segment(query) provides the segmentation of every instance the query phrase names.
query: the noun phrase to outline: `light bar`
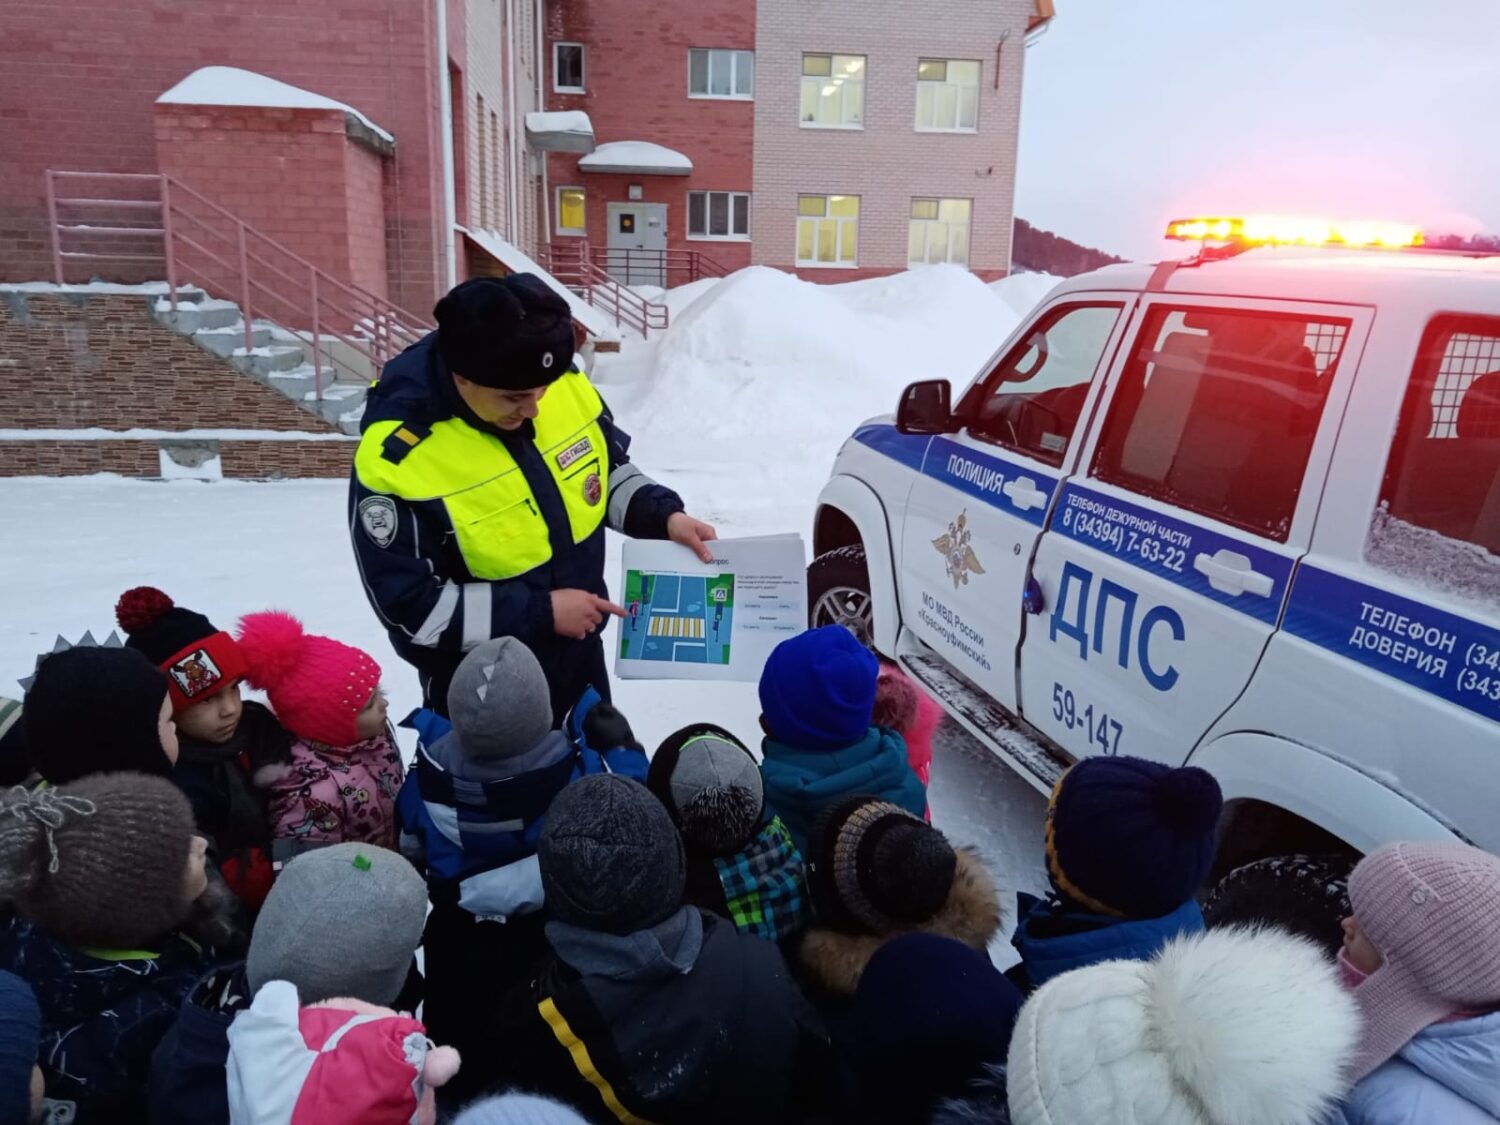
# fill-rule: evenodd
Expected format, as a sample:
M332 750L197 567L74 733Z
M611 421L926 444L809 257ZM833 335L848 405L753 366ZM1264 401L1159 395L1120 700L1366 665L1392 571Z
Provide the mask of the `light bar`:
M1218 217L1174 220L1167 226L1166 237L1173 240L1236 243L1243 245L1337 246L1387 248L1417 247L1423 245L1424 235L1419 228L1390 222L1346 221L1274 217Z

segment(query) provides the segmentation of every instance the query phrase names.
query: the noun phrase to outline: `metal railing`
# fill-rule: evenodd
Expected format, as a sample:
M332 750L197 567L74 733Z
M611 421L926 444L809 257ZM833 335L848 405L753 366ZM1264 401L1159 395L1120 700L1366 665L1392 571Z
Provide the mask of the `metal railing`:
M632 328L647 338L651 330L665 330L669 323L669 311L666 306L651 301L621 284L592 260L586 242L558 243L549 246L544 256L547 268L558 281L581 296L592 306L610 315L618 325Z
M656 285L666 289L710 278L727 276L727 269L697 250L653 250L594 246L588 249L590 260L619 282L626 285Z
M432 329L430 323L367 290L336 278L169 175L105 173L47 170L46 187L55 276L59 285L66 284L69 264L159 264L166 276L171 312L177 311L179 285L192 283L212 296L237 303L245 331L244 355L254 355L254 320L269 322L310 345L315 399L323 399L325 366L332 382L340 366L353 370L332 345L335 340L369 362L376 373L391 358Z

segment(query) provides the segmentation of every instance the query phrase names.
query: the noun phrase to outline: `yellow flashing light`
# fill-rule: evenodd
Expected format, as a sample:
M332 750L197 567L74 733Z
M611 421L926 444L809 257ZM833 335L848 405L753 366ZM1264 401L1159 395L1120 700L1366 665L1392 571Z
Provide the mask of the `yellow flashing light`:
M1347 221L1277 217L1209 217L1175 220L1168 224L1165 237L1172 240L1235 243L1246 245L1333 246L1381 248L1388 249L1422 246L1424 238L1420 228L1391 222Z

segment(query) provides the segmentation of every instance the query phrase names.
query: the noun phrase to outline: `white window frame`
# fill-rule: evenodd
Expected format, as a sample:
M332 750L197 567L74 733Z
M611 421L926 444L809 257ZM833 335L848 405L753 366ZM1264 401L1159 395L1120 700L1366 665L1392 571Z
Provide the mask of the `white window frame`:
M747 242L751 240L750 225L751 201L751 193L725 190L695 190L688 192L687 211L687 239L694 241L731 242ZM731 231L734 225L734 205L736 199L743 198L745 202L746 231L742 234L732 233L726 235L700 234L692 232L692 201L694 196L703 196L705 224L709 226L709 218L711 210L711 197L717 195L728 196L729 224Z
M975 134L979 131L978 121L980 97L983 81L983 63L977 60L963 59L947 59L922 57L918 61L918 77L916 83L916 100L914 108L915 131L925 133ZM924 88L951 88L955 90L955 102L954 125L923 124L921 110L921 94ZM921 65L930 63L941 63L948 67L955 63L972 63L976 68L975 81L972 86L947 80L937 81L921 78L920 73ZM961 124L963 90L973 90L974 106L974 123L971 127Z
M565 184L556 186L554 196L555 233L559 236L570 237L587 235L587 202L588 194L586 186L573 184ZM565 191L576 191L582 193L584 200L584 226L576 228L562 226L563 211L562 196Z
M553 90L558 93L577 94L586 92L587 80L586 44L575 41L558 41L553 43L552 60ZM579 64L581 83L577 86L564 86L560 84L559 53L561 49L575 47L579 50Z
M925 196L911 198L912 209L919 203L930 202L938 206L938 217L929 219L912 216L909 220L908 239L908 268L933 264L928 257L935 228L942 227L947 231L948 243L941 263L960 265L967 270L971 266L974 201L968 198L944 198ZM957 263L951 256L951 228L962 225L965 229L964 237L966 254L963 261ZM969 208L968 219L963 221L941 218L944 203L967 203ZM923 227L923 256L919 259L913 259L910 252L910 237L912 228L919 224Z
M847 130L864 130L865 92L869 65L868 56L830 52L807 51L802 53L799 74L798 118L800 127L806 129ZM810 83L817 84L821 98L821 87L834 80L833 76L810 76L805 73L806 60L810 57L829 58L831 72L839 59L860 59L863 63L860 79L838 79L841 88L840 101L840 122L835 124L804 120L801 109L804 92ZM857 123L848 121L848 92L857 86L860 92L860 119Z
M814 257L810 259L803 259L794 241L795 264L799 268L840 269L858 269L859 222L862 200L859 195L833 192L829 193L799 193L794 237L798 241L802 222L835 223L837 252L841 253L844 239L843 231L846 226L852 226L855 233L856 247L854 258L848 261L840 260L826 262L816 258L818 239L816 227L814 231L813 245ZM831 200L836 197L853 198L856 202L856 214L852 216L833 216L828 213L831 206ZM824 202L824 214L820 217L801 214L801 203L804 198L822 198Z
M688 95L690 99L704 100L754 101L754 51L730 48L689 48ZM729 56L731 94L718 94L694 91L692 85L692 57L699 52L707 55L707 72L708 84L711 90L715 56ZM745 93L735 93L742 66L747 59L749 64L749 91Z

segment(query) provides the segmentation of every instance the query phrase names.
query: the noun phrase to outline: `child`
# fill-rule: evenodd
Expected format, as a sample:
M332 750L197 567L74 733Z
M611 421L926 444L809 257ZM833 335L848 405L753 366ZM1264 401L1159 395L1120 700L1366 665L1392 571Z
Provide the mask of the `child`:
M731 920L740 931L781 943L796 939L805 926L809 912L802 858L780 818L765 808L761 775L751 752L730 733L709 723L686 727L667 738L652 758L646 784L663 803L681 833L687 857L687 902Z
M782 818L799 850L806 854L812 821L824 809L842 797L858 794L877 796L922 817L926 810L926 791L907 761L907 748L899 732L872 726L878 671L878 659L842 626L826 626L803 633L779 644L766 663L759 686L764 731L762 772L767 804Z
M44 1077L37 1062L39 1052L40 1014L34 994L25 982L11 973L0 972L0 1124L17 1125L40 1120L44 1096Z
M1025 894L1019 896L1019 921L1013 942L1023 961L1010 975L1025 991L1038 987L1058 974L1105 960L1150 958L1174 936L1203 930L1203 918L1194 896L1209 873L1215 854L1215 830L1223 802L1214 777L1197 767L1176 768L1132 757L1093 757L1075 764L1054 787L1046 827L1046 864L1054 895L1044 902Z
M268 795L268 814L277 858L288 857L307 847L339 842L360 842L395 847L395 799L402 782L402 762L386 718L386 701L380 689L380 667L366 652L327 638L305 633L299 620L286 613L270 611L243 616L238 626L238 642L247 664L247 683L266 692L278 721L293 737L290 764L260 769L253 779Z
M869 961L886 942L905 932L925 932L952 938L983 952L1000 926L999 896L993 879L972 852L954 849L941 833L912 812L875 798L857 795L838 802L820 815L807 859L809 883L817 924L803 939L798 958L816 985L826 992L832 1007L853 996Z
M435 1125L434 1091L458 1073L460 1058L452 1048L434 1046L419 1021L358 999L340 998L300 1007L296 988L284 981L272 981L259 990L250 1008L235 1019L228 1033L230 1047L226 1078L231 1121L247 1123L308 1121L328 1125Z
M0 900L13 904L19 913L0 934L0 966L25 979L35 991L42 1015L41 1057L48 1099L72 1104L77 1124L143 1120L150 1056L174 1020L184 994L205 969L210 954L177 932L206 886L205 841L196 834L188 801L167 780L129 773L92 775L71 785L31 792L17 787L0 799Z
M23 706L21 701L0 696L0 786L6 787L24 783L30 772L29 756L24 741L24 729L21 719Z
M933 739L943 717L943 709L894 662L879 656L879 671L872 725L898 731L906 742L909 763L925 788L930 788Z
M971 1083L985 1079L986 1067L1003 1066L1022 995L981 953L958 941L931 934L915 933L892 938L875 953L862 975L847 1019L834 1032L846 1089L843 1120L894 1125L928 1122L940 1100L965 1096Z
M1009 1111L1015 1125L1322 1125L1331 1106L1347 1087L1344 1072L1359 1035L1358 1010L1318 946L1274 929L1258 932L1231 928L1174 939L1151 960L1105 962L1062 975L1040 988L1021 1010L1010 1045L1007 1070Z
M553 801L537 846L548 911L547 937L554 954L527 986L509 996L486 1052L511 1082L567 1103L591 1120L729 1124L800 1121L824 1108L831 1064L826 1037L773 944L738 932L730 923L682 903L687 869L681 842L663 805L636 781L613 775L595 775L573 782Z
M542 930L543 889L535 850L550 801L574 778L607 770L644 778L648 764L623 718L592 695L573 709L567 732L552 729L553 710L545 674L531 650L513 637L485 641L465 656L450 684L447 702L452 725L427 711L409 719L425 736L399 799L403 853L426 871L432 904L424 941L428 987L423 1019L437 1040L452 1044L473 1062L450 1093L457 1097L482 1089L477 1043L500 996L547 953ZM614 728L608 743L591 742L587 730L598 736L600 715ZM614 747L597 753L595 745Z
M250 779L256 769L290 760L290 739L269 710L259 704L241 702L239 686L246 672L245 659L234 639L198 613L176 606L168 596L153 587L136 587L122 595L116 607L117 620L128 636L126 646L141 652L168 676L180 751L170 779L188 796L199 830L209 839L213 857L230 888L252 912L260 906L274 877L269 856L270 832L263 798Z
M151 1067L150 1106L152 1125L228 1125L230 1118L225 1066L230 1051L229 1028L269 981L289 982L304 1005L343 997L383 1008L396 1005L420 939L427 906L425 884L412 866L394 852L369 845L341 844L319 849L292 859L275 882L257 921L247 962L220 968L200 979L182 1004L180 1018L157 1051Z
M1457 842L1394 843L1369 854L1355 868L1348 886L1354 915L1345 922L1346 942L1338 957L1341 969L1365 1017L1365 1028L1351 1075L1357 1082L1339 1119L1345 1125L1491 1125L1500 1120L1500 858Z
M46 782L60 786L97 773L129 771L169 778L180 752L167 676L140 653L124 648L77 646L43 658L27 693L21 721L32 768Z

